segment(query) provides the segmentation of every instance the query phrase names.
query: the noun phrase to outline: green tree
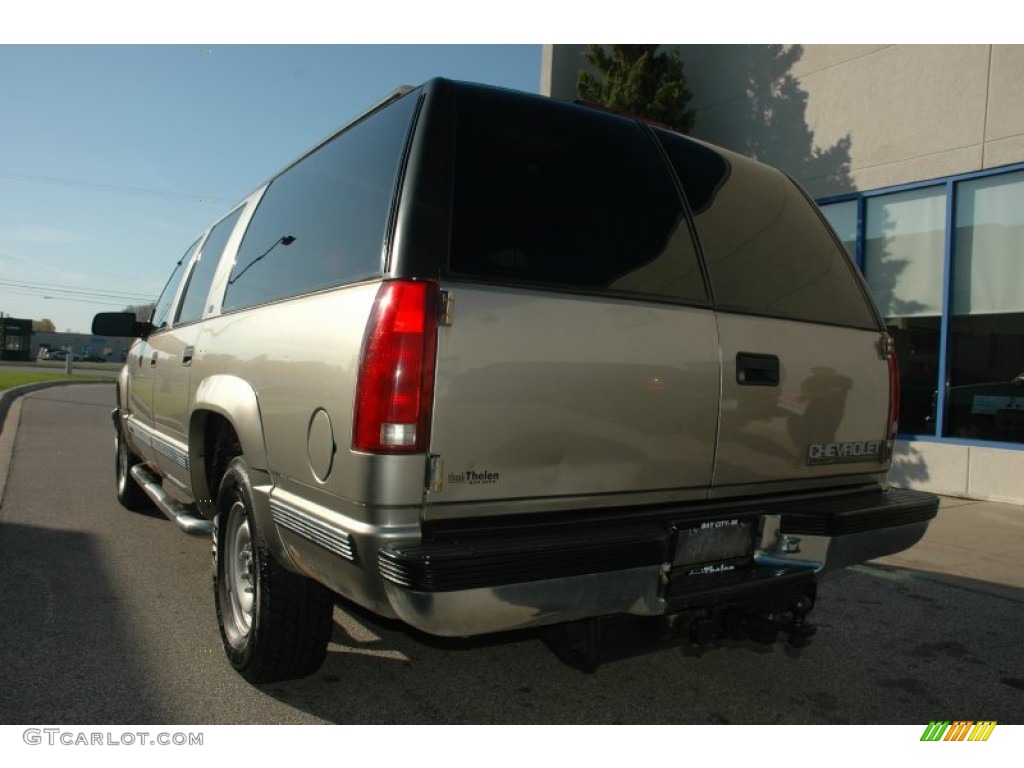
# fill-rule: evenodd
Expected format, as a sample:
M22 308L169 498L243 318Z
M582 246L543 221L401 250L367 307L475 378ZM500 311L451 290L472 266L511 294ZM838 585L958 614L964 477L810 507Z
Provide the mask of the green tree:
M601 73L600 79L583 70L579 72L576 90L580 99L600 104L611 109L648 118L679 132L689 132L695 124L695 112L688 106L693 94L688 90L681 56L676 49L658 52L659 45L613 45L608 48L598 45L588 45L585 56L588 62Z
M51 333L56 331L53 321L47 318L44 318L40 320L34 320L32 323L32 330L35 332L46 332Z
M150 303L141 305L130 305L125 307L120 311L125 312L134 312L138 321L148 321L150 318L155 307L155 302Z

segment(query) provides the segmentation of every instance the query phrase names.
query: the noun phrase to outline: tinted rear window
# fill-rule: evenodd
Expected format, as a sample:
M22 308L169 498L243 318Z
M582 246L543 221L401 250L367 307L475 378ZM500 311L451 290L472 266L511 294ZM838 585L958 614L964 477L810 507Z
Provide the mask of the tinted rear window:
M500 282L651 295L689 302L706 302L706 292L690 233L676 188L657 148L645 130L633 121L537 97L465 86L458 91L453 230L449 269L455 274Z
M400 164L417 101L411 94L374 113L337 136L274 179L261 200L239 248L223 304L226 311L375 277L382 273L382 256Z
M715 304L721 309L863 328L877 328L877 321L850 261L813 205L788 177L776 170L730 152L710 148L675 134L658 130L659 137L684 188L704 254Z

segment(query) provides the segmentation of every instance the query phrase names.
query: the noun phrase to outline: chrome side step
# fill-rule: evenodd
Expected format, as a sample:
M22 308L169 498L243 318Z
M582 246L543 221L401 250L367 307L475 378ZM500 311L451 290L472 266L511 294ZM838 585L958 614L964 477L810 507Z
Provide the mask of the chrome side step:
M161 486L159 477L153 474L143 465L139 464L131 468L130 473L132 477L160 510L166 516L178 525L181 530L189 534L210 535L213 530L213 522L197 516L190 507L175 500L168 495Z

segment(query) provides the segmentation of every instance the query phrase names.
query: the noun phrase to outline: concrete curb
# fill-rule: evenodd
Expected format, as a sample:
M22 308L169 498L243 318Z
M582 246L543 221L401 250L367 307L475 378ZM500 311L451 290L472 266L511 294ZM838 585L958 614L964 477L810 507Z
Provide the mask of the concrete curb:
M53 382L40 382L16 387L0 392L0 508L2 508L15 440L20 422L22 399L26 395L54 387L93 384L105 385L107 382L87 381L55 381ZM110 383L116 384L116 380Z
M0 392L0 434L6 431L6 418L12 403L22 396L38 391L58 386L72 386L88 384L103 384L107 382L92 380L88 381L62 381L40 382L14 387ZM116 383L115 379L110 383Z

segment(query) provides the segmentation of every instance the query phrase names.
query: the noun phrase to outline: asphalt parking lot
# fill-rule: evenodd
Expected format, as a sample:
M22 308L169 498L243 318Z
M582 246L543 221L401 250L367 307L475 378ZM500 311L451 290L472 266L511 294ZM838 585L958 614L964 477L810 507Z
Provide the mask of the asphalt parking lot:
M236 675L223 657L213 607L209 540L185 535L157 513L140 514L123 511L114 498L112 437L109 413L115 395L110 384L55 387L23 397L10 409L0 442L0 476L6 476L0 524L0 723L226 723L795 723L927 723L938 718L1019 722L1024 708L1024 654L1018 625L1024 600L1022 509L950 499L924 542L901 556L846 571L823 583L813 617L819 628L813 644L801 650L736 641L701 651L682 645L609 663L588 675L561 664L532 632L453 642L431 638L339 602L328 660L315 675L296 681L253 688Z

